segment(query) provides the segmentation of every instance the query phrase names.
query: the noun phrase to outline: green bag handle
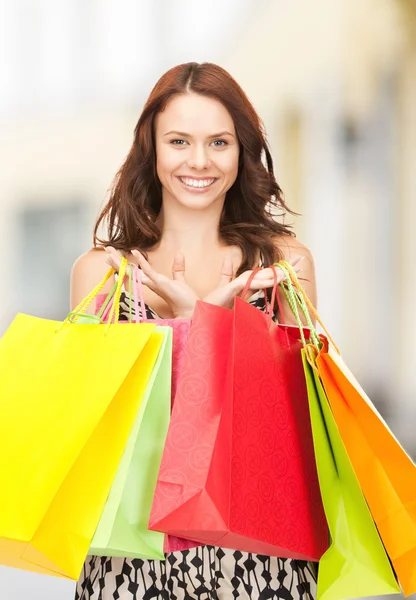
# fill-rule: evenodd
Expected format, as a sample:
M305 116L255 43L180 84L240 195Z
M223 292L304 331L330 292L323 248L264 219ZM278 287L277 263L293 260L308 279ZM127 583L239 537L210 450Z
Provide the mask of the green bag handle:
M97 314L101 319L108 308L109 303L111 302L115 294L117 287L117 281L113 287L108 294L103 304L100 309L100 310ZM130 299L132 296L132 276L133 266L128 263L127 268L129 280L129 293ZM133 322L132 315L132 304L133 303L129 302L129 313L128 322L131 323Z
M107 307L114 295L117 289L117 283L116 281L111 290L108 294L99 311L96 316L97 316L101 319Z
M273 265L279 267L282 271L285 277L285 281L280 284L284 293L290 308L297 321L303 346L306 347L308 344L305 337L304 330L304 326L300 318L298 304L305 316L310 332L310 341L318 350L322 345L315 327L314 326L311 319L308 308L302 296L296 293L289 272L284 263L284 261L282 261Z
M283 260L274 264L283 270L286 281L281 284L283 290L288 301L289 306L297 321L301 331L302 343L304 339L303 330L303 325L299 315L298 307L301 309L307 321L311 333L312 345L318 350L322 347L322 343L317 332L316 328L313 324L310 316L310 312L312 313L325 332L329 340L339 355L340 353L339 349L325 326L316 310L299 281L296 273L292 265L288 262ZM303 344L310 346L311 344Z

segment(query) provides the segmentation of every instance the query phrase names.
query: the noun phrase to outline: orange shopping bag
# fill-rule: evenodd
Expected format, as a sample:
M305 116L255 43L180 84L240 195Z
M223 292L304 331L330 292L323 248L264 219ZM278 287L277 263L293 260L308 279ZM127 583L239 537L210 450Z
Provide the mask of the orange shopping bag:
M323 345L316 358L316 364L342 439L384 545L406 596L416 592L416 466L401 446L340 356L329 344L325 336L320 336ZM295 272L285 263L293 282L316 317L321 322L297 279Z

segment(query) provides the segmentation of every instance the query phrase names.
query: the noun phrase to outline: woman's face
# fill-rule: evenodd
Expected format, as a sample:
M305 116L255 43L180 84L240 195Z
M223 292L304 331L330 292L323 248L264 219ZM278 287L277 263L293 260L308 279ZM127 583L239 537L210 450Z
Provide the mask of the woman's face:
M194 93L175 95L168 103L164 110L157 115L155 121L155 131L157 166L157 173L161 183L164 202L168 197L184 206L194 209L203 209L217 202L224 202L226 193L234 183L238 172L239 146L232 118L224 106L217 100Z

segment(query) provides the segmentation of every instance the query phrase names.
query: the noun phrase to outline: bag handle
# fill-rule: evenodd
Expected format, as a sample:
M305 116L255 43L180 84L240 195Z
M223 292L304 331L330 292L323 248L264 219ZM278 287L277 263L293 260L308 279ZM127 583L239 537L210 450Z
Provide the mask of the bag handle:
M114 286L108 294L101 307L97 315L100 319L101 319L105 318L103 317L104 313L109 311L111 307L109 305L112 300L114 295L117 288L117 282L115 282Z
M114 300L110 311L108 319L107 330L112 323L112 322L116 323L119 317L120 301L121 294L122 290L123 282L125 276L128 263L126 258L122 257L119 269L119 272L117 281L117 285L114 296Z
M262 267L256 267L252 272L249 277L247 281L245 286L240 294L240 296L244 301L250 288L252 282L255 276L258 272L262 270Z
M266 313L269 318L272 318L274 314L276 301L280 315L283 315L283 310L278 290L277 275L276 271L275 266L280 266L276 263L268 268L272 268L274 282L270 304L267 297L267 290L266 288L263 290L266 309ZM252 282L256 274L264 269L264 267L258 267L253 270L243 290L240 295L243 300L245 299Z
M102 315L112 295L114 289L114 300L110 310L107 326L107 332L110 325L116 322L118 318L120 300L122 284L126 272L127 264L127 260L123 256L119 270L119 278L106 300L104 308L96 315L91 315L91 320L94 321L97 317L101 320ZM75 323L81 315L86 316L90 316L84 314L87 308L99 293L110 278L114 275L115 271L112 267L109 270L102 280L79 304L74 310L70 312L57 330L57 331L66 323Z
M286 281L281 285L291 310L295 317L298 324L302 343L306 353L306 358L312 368L318 373L317 367L315 363L317 354L319 353L322 343L310 317L307 305L302 296L296 293L289 272L283 264L279 264L279 266L285 275ZM307 342L304 334L304 326L300 318L299 311L299 307L300 307L307 321L310 334L310 341Z
M129 297L133 302L133 306L135 310L135 316L134 323L148 322L146 315L146 306L144 301L143 286L140 277L140 272L138 268L135 264L130 263L127 267L129 286ZM111 307L110 302L112 302L116 286L109 292L109 293L100 311L99 316L105 319ZM130 300L129 305L129 316L128 320L131 324L133 322L132 309L132 303ZM139 319L139 304L141 311L142 317Z
M285 293L291 295L290 308L298 321L299 314L297 308L297 304L300 307L308 323L309 328L313 331L315 336L319 338L316 329L311 320L309 310L315 317L318 323L320 324L329 340L339 355L340 351L339 349L323 322L299 281L296 273L292 265L283 259L279 264L285 274L286 279L287 289L283 286ZM319 341L318 348L321 344Z
M297 299L295 291L289 272L283 264L279 264L279 268L284 272L286 287L282 284L283 290L290 308L296 319L299 329L302 342L304 347L308 345L304 332L304 327L305 327L300 318L298 305L300 302L300 307L305 316L310 333L310 339L313 345L319 349L321 345L317 331L313 324L307 307L302 298Z
M140 274L141 272L136 264L131 264L129 283L130 283L130 293L133 297L133 303L135 311L136 323L143 322L147 322L146 305L144 299L143 285ZM140 321L139 317L139 303L140 305L140 310L142 317Z

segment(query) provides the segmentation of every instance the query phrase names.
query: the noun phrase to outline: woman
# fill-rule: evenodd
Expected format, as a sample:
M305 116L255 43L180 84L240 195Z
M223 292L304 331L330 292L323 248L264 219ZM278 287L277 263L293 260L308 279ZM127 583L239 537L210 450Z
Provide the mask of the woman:
M242 291L254 267L267 266L284 257L296 266L302 258L303 286L316 306L316 289L313 259L308 249L295 238L289 227L277 221L275 216L289 211L274 176L272 160L261 121L243 91L225 70L214 64L186 63L171 69L156 83L137 123L132 147L116 178L109 201L99 217L94 232L94 248L79 258L74 265L71 280L71 311L112 265L117 270L122 252L141 269L148 318L191 317L197 299L232 308L234 297ZM88 557L77 586L76 600L209 599L315 598L314 566L304 562L256 555L208 546L193 549L168 554L165 561ZM271 268L265 268L252 278L250 302L264 312L266 290L274 284ZM123 293L120 319L127 319L130 299ZM279 320L294 322L289 309L285 306ZM98 230L105 221L108 229L107 238L98 237ZM111 289L113 282L109 281L106 289Z

